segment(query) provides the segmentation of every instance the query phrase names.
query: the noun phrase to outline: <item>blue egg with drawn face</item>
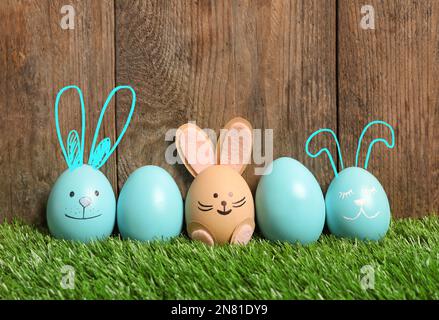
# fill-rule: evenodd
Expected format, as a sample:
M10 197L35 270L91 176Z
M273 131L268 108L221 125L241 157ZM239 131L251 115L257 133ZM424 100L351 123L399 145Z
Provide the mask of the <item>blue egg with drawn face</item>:
M307 244L317 241L321 234L325 223L325 204L322 191L314 175L302 164L293 158L283 157L275 160L268 168L272 171L262 176L258 185L256 193L256 213L257 223L263 235L267 238L273 241L286 241L292 243L298 243Z
M378 240L385 236L389 228L391 217L389 201L385 192L382 186L376 178L369 172L359 167L352 167L342 170L334 179L331 183L328 189L325 200L327 212L327 224L330 231L334 234L341 237L356 238L363 240Z
M118 86L111 91L102 107L93 138L89 154L88 164L84 164L86 119L85 105L82 90L74 84L63 88L58 92L55 102L55 123L57 135L63 156L68 167L55 182L48 199L46 216L49 229L52 235L59 238L84 242L106 238L112 233L115 224L116 212L116 199L111 185L103 173L99 170L105 163L118 146L128 127L135 108L136 96L134 89L129 86ZM105 113L110 102L117 92L127 88L132 94L131 108L125 123L119 135L114 142L108 137L98 141L101 126ZM81 133L74 129L70 131L65 139L62 134L59 118L59 106L60 100L64 93L72 89L78 94L81 110Z
M334 131L328 128L319 129L308 138L305 145L305 152L314 159L323 153L327 154L335 176L328 189L325 200L327 215L327 224L330 231L340 237L356 238L362 240L378 240L385 236L389 228L391 216L389 202L386 193L376 177L367 171L369 161L373 146L377 143L382 143L391 150L395 145L395 133L393 127L385 121L379 120L373 120L366 125L359 137L355 159L355 167L350 167L345 169L339 141ZM364 169L359 167L359 160L363 138L370 127L379 125L388 128L392 139L376 138L371 141L368 146L364 163ZM312 139L321 134L331 134L336 144L340 171L332 155L328 148L324 147L315 152L310 152L310 143Z
M120 193L117 205L117 222L120 233L125 238L133 239L141 241L162 240L167 240L180 234L183 226L183 201L179 188L170 174L165 170L157 166L148 165L137 169L129 176Z
M81 167L65 170L57 180L54 185L49 196L47 207L47 221L50 232L57 238L87 242L102 239L108 237L112 232L115 224L116 210L116 202L114 193L111 185L108 180L102 172L88 165L82 165Z

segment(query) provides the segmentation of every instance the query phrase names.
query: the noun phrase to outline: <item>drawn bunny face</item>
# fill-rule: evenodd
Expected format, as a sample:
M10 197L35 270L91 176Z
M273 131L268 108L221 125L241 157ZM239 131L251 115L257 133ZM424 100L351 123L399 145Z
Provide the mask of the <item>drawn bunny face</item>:
M382 121L373 121L365 127L359 139L356 158L356 166L344 169L339 143L334 132L329 129L322 129L315 132L308 140L306 146L306 152L312 157L318 157L324 150L328 155L336 176L331 183L328 189L325 200L327 213L327 223L331 232L338 236L368 240L379 240L385 235L389 227L391 215L389 202L386 193L377 178L367 171L368 163L373 144L377 142L383 142L388 148L394 148L394 132L392 127L388 124ZM365 134L369 127L376 124L381 124L386 126L390 129L392 137L392 144L381 138L373 140L369 146L365 162L365 169L357 167L361 146L361 142ZM342 171L337 173L336 167L329 150L325 148L321 150L316 154L311 154L308 149L309 143L314 136L321 132L328 132L332 134L336 142L339 154Z
M328 189L326 199L327 211L333 213L327 216L327 222L336 235L364 239L377 240L384 236L389 227L390 219L390 206L385 191L377 179L371 173L361 168L351 167L345 169L339 173L337 178L335 178Z
M206 133L194 124L186 124L179 128L176 139L177 149L180 156L188 170L195 178L186 196L185 213L188 233L191 238L202 241L211 245L215 243L247 243L250 239L254 229L254 206L252 194L247 184L241 175L250 159L252 143L252 132L251 125L245 120L241 118L236 118L228 123L220 136L216 150Z
M245 180L235 171L227 166L220 165L207 168L194 180L188 192L186 199L186 221L195 221L207 227L217 241L223 243L229 242L232 234L237 224L241 223L245 217L253 217L254 213L254 208L252 194Z
M114 209L116 205L116 199L111 185L103 173L88 165L84 165L73 170L67 169L57 180L51 192L48 203L48 222L51 233L58 238L63 238L71 240L79 240L84 241L103 238L111 234L115 221Z
M195 200L193 204L196 205L198 211L204 212L211 214L230 215L239 210L246 210L248 206L247 201L249 197L247 184L243 180L236 172L226 166L213 167L213 166L204 171L196 181L193 187L193 194L199 195L201 197ZM227 185L212 184L211 182L220 180L221 179L227 181Z
M128 126L135 108L135 91L129 86L119 86L110 93L104 105L99 118L91 148L88 164L83 164L84 152L85 128L85 111L84 102L81 90L75 86L69 86L64 88L58 93L55 104L55 119L57 133L61 148L68 167L56 181L49 196L47 207L47 219L49 230L55 237L86 242L101 239L110 235L114 227L116 210L116 199L111 184L102 172L98 170L107 160L114 151L122 138ZM110 101L119 89L129 89L133 96L130 112L124 127L113 146L109 138L105 138L97 144L98 133L106 110ZM76 129L69 132L67 139L67 150L64 146L64 142L61 133L58 116L60 99L63 93L70 89L74 89L79 93L82 115L81 139Z

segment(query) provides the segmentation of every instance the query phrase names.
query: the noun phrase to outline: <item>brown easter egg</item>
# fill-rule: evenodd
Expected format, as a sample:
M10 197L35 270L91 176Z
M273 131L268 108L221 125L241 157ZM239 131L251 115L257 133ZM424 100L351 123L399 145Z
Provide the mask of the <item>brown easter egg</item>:
M253 197L251 191L243 177L239 173L228 166L222 165L214 165L202 171L194 180L188 191L185 204L185 213L187 229L189 234L200 228L208 232L213 238L214 242L218 244L229 243L235 230L240 226L245 223L249 224L254 230L254 206Z

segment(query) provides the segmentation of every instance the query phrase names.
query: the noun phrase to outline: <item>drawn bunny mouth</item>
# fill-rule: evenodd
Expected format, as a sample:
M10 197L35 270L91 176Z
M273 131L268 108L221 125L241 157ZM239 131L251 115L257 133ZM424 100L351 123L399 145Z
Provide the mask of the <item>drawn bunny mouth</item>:
M352 217L343 216L344 219L350 221L354 221L356 220L362 215L368 219L374 219L380 215L382 213L379 211L378 210L375 214L371 215L366 214L366 213L363 208L360 208L360 209L356 216Z
M85 208L83 208L82 217L77 217L71 216L67 214L65 214L65 216L71 219L78 220L88 220L96 218L102 215L103 214L99 214L94 216L89 217L85 217Z
M102 215L102 214L97 215L90 217L75 217L65 214L65 216L71 219L78 220L88 220L96 218Z
M235 208L239 208L246 204L246 197L244 196L243 198L237 201L232 203L232 206ZM231 213L232 211L232 209L226 210L226 204L224 201L223 210L217 210L218 213L222 215L227 215Z
M230 210L225 211L227 210L221 211L223 210L217 210L218 213L222 215L227 215L231 213L232 211L232 209L228 209Z

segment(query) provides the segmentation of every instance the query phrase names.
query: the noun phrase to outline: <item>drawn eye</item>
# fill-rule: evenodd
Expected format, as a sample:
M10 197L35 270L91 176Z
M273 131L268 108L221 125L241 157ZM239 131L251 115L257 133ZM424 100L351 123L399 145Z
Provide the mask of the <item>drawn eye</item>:
M216 193L214 193L213 196L214 198L218 198L218 194Z
M69 195L70 197L74 197L75 194L72 190Z
M95 192L96 197L97 196L99 196L99 191L97 189Z
M350 197L353 193L352 189L348 190L350 191L344 192L339 192L339 198L343 200L346 198Z

